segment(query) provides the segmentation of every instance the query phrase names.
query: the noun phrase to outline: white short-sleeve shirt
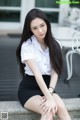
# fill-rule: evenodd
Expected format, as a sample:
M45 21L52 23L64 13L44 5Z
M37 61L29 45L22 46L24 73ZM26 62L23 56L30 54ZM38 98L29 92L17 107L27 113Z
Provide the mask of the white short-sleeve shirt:
M25 42L22 44L21 51L21 62L24 63L24 60L33 59L34 59L38 67L38 68L40 71L42 75L50 75L51 73L51 67L49 53L49 48L47 47L45 51L43 51L39 43L34 35L30 38L32 39L29 39ZM32 71L31 70L27 64L25 64L25 69L24 67L25 73L25 74L32 75L33 75Z

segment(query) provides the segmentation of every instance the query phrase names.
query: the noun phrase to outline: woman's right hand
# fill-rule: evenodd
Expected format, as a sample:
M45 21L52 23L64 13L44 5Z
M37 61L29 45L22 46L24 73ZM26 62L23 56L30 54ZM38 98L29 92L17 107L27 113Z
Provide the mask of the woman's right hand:
M52 96L52 99L46 99L46 97L43 97L43 101L42 101L41 105L40 105L43 110L43 112L42 116L46 114L47 113L52 112L55 117L55 113L57 112L57 106Z

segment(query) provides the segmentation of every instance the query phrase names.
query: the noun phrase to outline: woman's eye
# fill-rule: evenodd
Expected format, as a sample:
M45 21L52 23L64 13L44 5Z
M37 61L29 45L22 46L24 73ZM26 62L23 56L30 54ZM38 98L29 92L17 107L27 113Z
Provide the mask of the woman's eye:
M32 29L34 30L38 29L36 28L36 27Z
M44 24L42 24L41 27L44 27Z

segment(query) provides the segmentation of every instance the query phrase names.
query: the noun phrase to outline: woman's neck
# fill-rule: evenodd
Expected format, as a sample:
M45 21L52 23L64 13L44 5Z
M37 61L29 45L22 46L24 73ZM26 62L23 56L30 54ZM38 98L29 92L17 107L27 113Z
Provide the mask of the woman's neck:
M44 40L45 39L41 40L37 38L37 40L41 47L44 52L47 48L47 46L44 41Z
M45 51L47 49L47 45L43 42L39 42L40 45L43 51Z

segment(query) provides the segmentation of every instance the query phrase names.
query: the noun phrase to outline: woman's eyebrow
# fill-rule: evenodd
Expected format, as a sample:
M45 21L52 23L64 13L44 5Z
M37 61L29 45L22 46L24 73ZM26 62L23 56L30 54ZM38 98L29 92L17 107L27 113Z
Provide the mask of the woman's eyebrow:
M38 26L32 26L32 28L36 28Z
M43 22L38 25L43 25L45 23ZM36 26L32 26L32 28L38 27Z

